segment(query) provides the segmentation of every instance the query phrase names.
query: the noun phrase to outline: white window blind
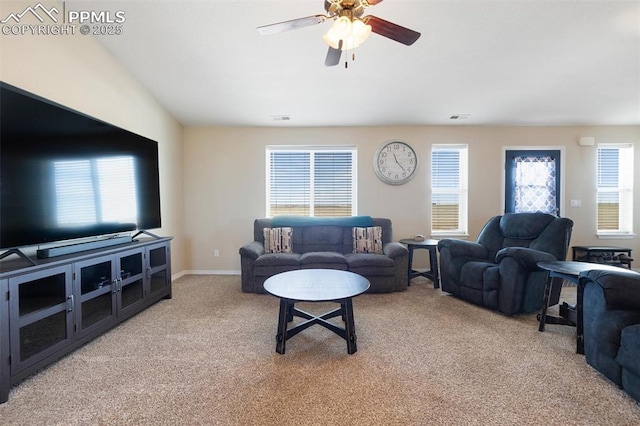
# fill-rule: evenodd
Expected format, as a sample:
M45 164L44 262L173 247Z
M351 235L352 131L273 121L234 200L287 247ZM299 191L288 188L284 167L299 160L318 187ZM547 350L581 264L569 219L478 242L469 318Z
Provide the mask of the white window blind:
M629 144L599 144L597 151L597 231L598 235L615 234L633 234L633 183L634 179L633 168L633 146Z
M300 147L267 147L267 216L286 215L315 216L351 216L357 214L355 199L356 186L355 179L356 150L352 147L322 147L318 148Z
M432 206L431 215L432 219L431 228L432 234L467 234L467 145L434 145L432 149L431 168L431 190Z

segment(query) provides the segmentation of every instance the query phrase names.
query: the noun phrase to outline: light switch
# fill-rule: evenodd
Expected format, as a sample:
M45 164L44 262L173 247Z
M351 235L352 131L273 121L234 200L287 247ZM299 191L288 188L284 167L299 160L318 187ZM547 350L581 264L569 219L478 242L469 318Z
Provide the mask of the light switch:
M581 200L571 199L570 202L571 207L575 207L577 208L581 207Z

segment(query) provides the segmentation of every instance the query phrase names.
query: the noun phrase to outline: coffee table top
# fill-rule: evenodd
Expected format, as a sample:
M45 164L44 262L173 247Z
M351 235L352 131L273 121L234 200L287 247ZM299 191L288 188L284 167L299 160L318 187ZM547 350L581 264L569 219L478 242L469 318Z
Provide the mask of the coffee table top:
M582 272L593 270L629 271L629 269L609 265L585 262L571 261L554 261L550 262L540 262L537 264L539 268L557 273L568 275L577 276Z
M301 269L279 273L267 279L264 284L264 289L271 294L278 297L291 300L315 302L340 300L356 296L363 293L369 288L370 284L368 280L362 276L348 271L325 269Z

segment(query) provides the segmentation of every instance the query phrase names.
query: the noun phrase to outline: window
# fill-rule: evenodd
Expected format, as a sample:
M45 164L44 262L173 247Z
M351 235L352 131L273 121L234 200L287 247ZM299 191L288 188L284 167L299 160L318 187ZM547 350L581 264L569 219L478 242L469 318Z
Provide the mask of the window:
M434 145L432 149L431 180L431 192L432 218L431 231L433 235L467 235L467 200L468 196L467 179L467 153L468 149L466 145Z
M633 231L633 146L629 144L599 144L597 152L597 235L631 235Z
M355 147L267 147L267 189L267 217L280 215L321 216L352 216L357 214L356 201L356 177L357 152Z

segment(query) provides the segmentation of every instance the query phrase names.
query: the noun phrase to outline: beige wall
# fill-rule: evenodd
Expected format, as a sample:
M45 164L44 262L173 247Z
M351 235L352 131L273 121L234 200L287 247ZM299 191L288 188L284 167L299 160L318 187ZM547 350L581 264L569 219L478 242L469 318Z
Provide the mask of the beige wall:
M428 235L430 228L429 181L431 144L461 143L469 145L469 237L474 240L488 218L502 212L503 151L505 147L561 147L564 155L564 201L562 215L575 220L572 245L608 245L627 246L633 249L635 257L640 259L640 245L637 238L629 240L598 240L595 234L595 147L582 147L577 144L579 136L594 136L597 142L630 142L636 144L635 157L636 171L640 170L640 126L593 127L567 127L429 126L421 127L335 128L185 128L184 145L185 230L187 270L232 272L239 270L239 247L252 239L252 219L265 216L265 146L270 145L355 145L358 149L358 214L392 218L395 239L411 237L419 233ZM408 141L420 156L417 174L408 184L400 186L387 185L378 180L373 171L372 164L374 153L380 144L394 138ZM635 173L635 211L640 213L640 172ZM571 198L581 200L582 208L569 208ZM634 230L640 232L640 215L636 214ZM220 258L213 257L215 248L220 251Z
M183 243L182 144L182 126L168 114L148 92L101 46L91 36L31 36L27 35L13 36L0 35L0 80L34 93L102 120L155 140L159 145L161 200L163 227L154 231L161 235L174 236L172 255L172 267L174 273L184 270L187 263L182 249ZM6 4L0 6L0 17L16 9L14 4L12 9Z

